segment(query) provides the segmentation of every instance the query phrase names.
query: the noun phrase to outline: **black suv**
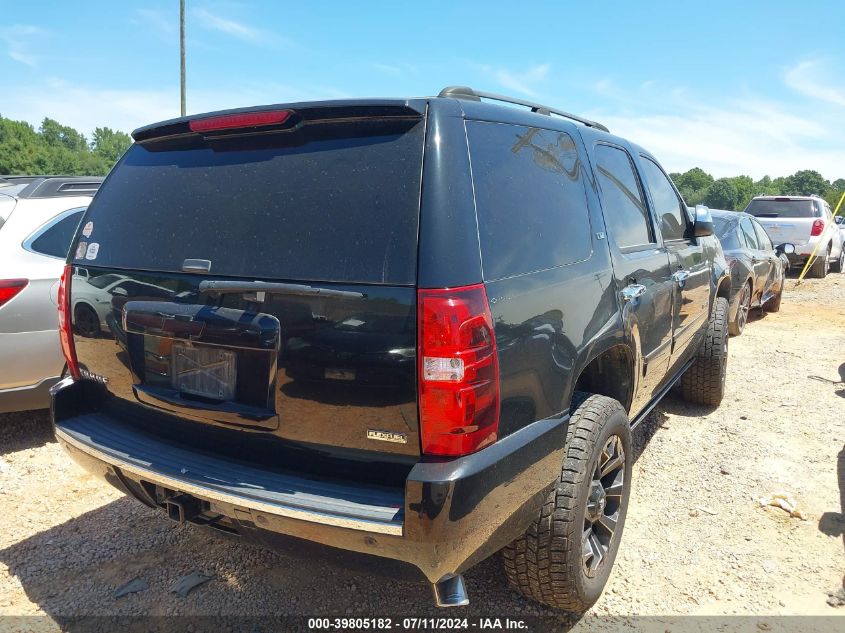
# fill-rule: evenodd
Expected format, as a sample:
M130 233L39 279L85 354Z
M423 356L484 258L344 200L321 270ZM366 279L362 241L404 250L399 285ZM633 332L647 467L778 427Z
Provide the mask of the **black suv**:
M316 541L326 553L377 556L382 571L411 572L432 584L439 606L466 604L462 572L501 550L507 580L525 596L559 608L583 612L600 596L619 546L631 481L631 431L675 383L690 401L717 406L724 391L729 281L707 209L689 210L654 157L594 122L543 106L462 88L448 88L434 98L313 102L234 110L167 121L134 131L135 142L108 176L80 224L60 290L60 322L68 375L54 390L52 413L58 439L77 461L121 490L169 516L278 548ZM85 284L100 288L112 336L74 334L74 305ZM132 280L110 295L98 278Z

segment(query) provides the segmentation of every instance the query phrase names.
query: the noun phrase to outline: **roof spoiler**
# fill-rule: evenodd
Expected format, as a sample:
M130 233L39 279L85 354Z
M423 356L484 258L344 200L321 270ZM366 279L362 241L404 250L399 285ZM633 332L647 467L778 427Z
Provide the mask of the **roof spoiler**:
M233 109L200 114L164 121L139 128L132 132L133 139L137 142L158 138L203 133L192 130L190 123L209 119L242 118L246 122L243 126L229 127L223 130L207 133L206 136L235 135L276 131L286 131L296 129L303 125L332 122L351 122L357 120L371 119L418 120L424 116L424 101L374 100L351 102L334 101L328 102L312 102L272 105ZM256 114L286 111L290 114L282 118L276 123L265 123L257 125L249 122Z

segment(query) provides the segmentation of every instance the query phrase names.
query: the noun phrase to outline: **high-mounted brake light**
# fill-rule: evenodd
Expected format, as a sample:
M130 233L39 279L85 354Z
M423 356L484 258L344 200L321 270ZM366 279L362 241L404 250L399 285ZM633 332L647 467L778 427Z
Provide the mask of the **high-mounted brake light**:
M811 232L811 236L820 236L823 232L825 225L824 220L820 219L815 219L812 225Z
M290 116L292 112L288 110L280 110L278 111L266 111L221 115L197 119L189 121L189 129L194 132L203 132L278 125L284 123Z
M432 455L457 456L472 453L496 441L499 421L499 370L492 318L483 284L451 289L418 290L419 388L420 425L423 452Z
M70 300L71 281L73 269L72 265L66 265L61 278L58 291L58 308L59 334L62 351L66 361L69 373L75 380L81 377L73 339Z
M28 279L11 279L9 280L0 280L0 306L4 305L22 291L28 284Z

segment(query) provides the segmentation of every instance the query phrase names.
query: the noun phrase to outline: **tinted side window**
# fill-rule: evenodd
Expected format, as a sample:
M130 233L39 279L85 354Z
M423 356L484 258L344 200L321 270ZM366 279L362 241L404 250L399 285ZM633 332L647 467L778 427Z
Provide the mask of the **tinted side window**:
M765 250L772 250L773 248L771 241L768 236L763 227L757 222L753 222L754 228L756 233L758 245L760 249Z
M30 244L30 249L38 253L63 259L67 258L70 245L82 216L84 208L68 215L41 232Z
M684 239L686 232L686 211L668 178L659 166L647 157L643 157L642 163L646 182L655 208L655 214L660 223L661 231L665 240Z
M605 145L598 145L595 150L597 174L600 186L605 220L616 244L621 247L640 245L654 242L651 221L638 183L633 164L627 152L619 148Z
M475 192L484 275L489 280L550 268L587 259L591 252L591 233L582 174L583 166L573 139L565 132L486 122L468 122L467 127Z
M759 247L754 229L749 219L745 218L740 223L740 227L749 248L758 249Z

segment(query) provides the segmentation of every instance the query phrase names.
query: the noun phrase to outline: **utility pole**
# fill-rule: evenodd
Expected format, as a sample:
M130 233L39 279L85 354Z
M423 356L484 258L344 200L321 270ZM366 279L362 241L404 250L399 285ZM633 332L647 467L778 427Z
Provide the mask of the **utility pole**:
M180 0L180 85L181 107L181 116L186 116L186 75L185 52L185 0Z

